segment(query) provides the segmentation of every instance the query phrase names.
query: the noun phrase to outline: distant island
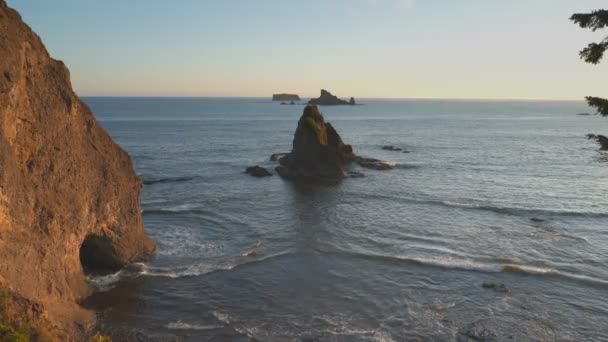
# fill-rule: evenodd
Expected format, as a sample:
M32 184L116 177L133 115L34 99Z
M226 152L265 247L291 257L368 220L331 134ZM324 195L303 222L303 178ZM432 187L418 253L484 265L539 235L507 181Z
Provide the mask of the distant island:
M349 101L347 101L340 99L336 96L332 94L328 91L322 88L321 93L319 98L312 99L307 103L310 105L330 106L341 105L356 105L355 99L352 96Z
M299 101L301 100L299 96L296 94L288 94L282 93L284 94L274 94L272 98L272 101L284 101L282 102L289 101Z

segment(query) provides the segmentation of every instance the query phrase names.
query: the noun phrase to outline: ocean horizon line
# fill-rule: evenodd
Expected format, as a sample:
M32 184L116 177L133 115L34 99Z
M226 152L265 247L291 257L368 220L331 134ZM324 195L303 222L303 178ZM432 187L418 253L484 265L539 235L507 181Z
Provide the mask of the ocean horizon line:
M579 102L583 103L585 102L584 98L578 99L559 99L537 98L461 98L423 97L354 97L359 101L364 100L406 101L467 101L486 102L502 101L525 102ZM213 99L267 99L272 100L272 95L268 96L191 96L169 95L77 95L81 98L110 98L141 99L149 98L152 99ZM315 96L310 97L306 96L301 96L302 99L306 99L315 98Z

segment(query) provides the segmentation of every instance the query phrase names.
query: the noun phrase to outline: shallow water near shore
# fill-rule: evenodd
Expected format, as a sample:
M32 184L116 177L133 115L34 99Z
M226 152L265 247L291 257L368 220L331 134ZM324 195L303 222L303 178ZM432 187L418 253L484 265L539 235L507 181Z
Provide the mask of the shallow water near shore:
M257 179L243 173L247 166L258 165L273 169L270 154L289 151L302 106L282 106L267 99L207 98L84 98L108 132L131 156L143 181L142 208L146 229L159 246L153 259L131 266L115 274L89 277L97 292L84 303L99 313L99 328L117 340L186 341L446 341L455 340L520 341L608 341L608 182L608 155L597 152L598 147L584 138L586 133L608 133L608 120L593 116L576 116L589 111L583 102L404 100L360 100L365 106L320 108L355 153L396 163L396 169L388 171L358 169L366 175L331 184L291 183L276 176ZM484 282L507 285L509 293L481 287ZM409 152L381 150L382 145L393 145Z

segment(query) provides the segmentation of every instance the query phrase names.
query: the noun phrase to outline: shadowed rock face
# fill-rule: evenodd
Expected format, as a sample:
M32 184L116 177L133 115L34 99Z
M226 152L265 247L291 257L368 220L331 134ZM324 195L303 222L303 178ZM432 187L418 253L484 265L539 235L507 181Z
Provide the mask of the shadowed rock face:
M323 117L316 106L305 106L304 112L300 119L294 136L292 152L288 156L281 158L281 166L277 167L277 171L281 176L289 178L308 178L312 177L327 178L340 178L347 175L344 167L349 161L353 159L352 150L352 146L344 144L341 138L331 124L325 122Z
M333 95L329 92L323 89L321 91L320 97L315 99L311 99L308 104L311 105L332 106L335 105L355 105L355 99L351 97L349 101L347 101L340 99L336 96Z
M145 235L139 202L141 181L134 172L129 155L117 146L96 121L88 107L80 101L71 88L69 72L63 63L51 58L39 38L4 1L0 0L0 279L0 289L39 304L39 308L50 321L54 335L58 340L79 339L78 335L86 332L92 321L92 314L76 305L77 301L89 294L82 263L93 270L120 268L153 252L155 244Z

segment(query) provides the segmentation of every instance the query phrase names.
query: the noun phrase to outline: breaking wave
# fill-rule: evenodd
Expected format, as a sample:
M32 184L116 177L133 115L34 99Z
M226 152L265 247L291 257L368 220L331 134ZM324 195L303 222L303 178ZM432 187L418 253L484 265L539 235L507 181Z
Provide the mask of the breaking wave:
M230 258L226 261L215 264L205 263L192 264L187 266L165 267L152 266L144 263L134 263L114 273L103 275L91 275L87 277L88 283L92 285L96 292L104 292L110 290L116 286L119 282L137 278L141 276L173 278L194 277L220 271L229 271L241 266L249 264L258 263L267 260L284 256L290 254L292 250L287 250L276 253L265 255L250 250L246 250L240 255Z
M385 262L401 263L447 269L489 273L505 273L525 275L554 277L602 287L608 287L608 280L558 270L553 268L519 264L506 262L504 263L497 262L491 263L451 258L428 258L404 256L395 256L367 253L348 252L340 251L339 253L361 258L384 261Z
M188 323L179 320L177 321L168 323L166 326L167 329L174 330L197 330L201 331L208 330L213 330L222 328L222 326L216 325L208 325Z

